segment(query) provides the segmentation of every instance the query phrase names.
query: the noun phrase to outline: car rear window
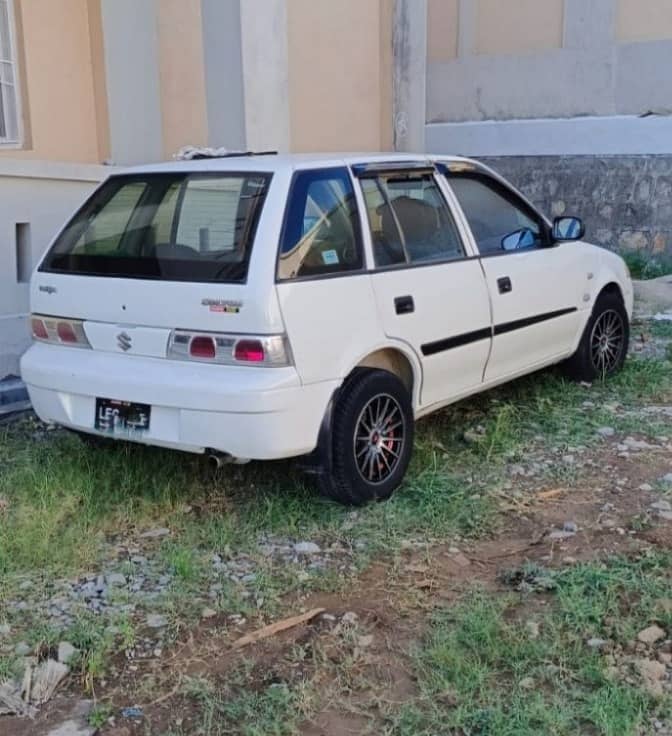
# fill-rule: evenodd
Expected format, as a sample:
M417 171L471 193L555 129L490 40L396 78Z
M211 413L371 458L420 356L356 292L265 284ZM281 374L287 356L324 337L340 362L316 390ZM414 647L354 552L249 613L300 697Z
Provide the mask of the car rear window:
M112 177L96 191L58 237L42 264L41 270L83 275L207 282L245 282L256 227L270 180L270 174L219 174L173 174L121 176Z

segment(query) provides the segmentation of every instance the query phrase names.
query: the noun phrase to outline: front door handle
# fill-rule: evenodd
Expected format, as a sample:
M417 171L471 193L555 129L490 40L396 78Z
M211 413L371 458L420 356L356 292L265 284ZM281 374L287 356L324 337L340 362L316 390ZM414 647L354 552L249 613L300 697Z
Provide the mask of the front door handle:
M506 294L512 291L512 283L510 277L502 277L497 279L498 290L500 294Z
M409 295L397 297L394 299L394 303L396 314L400 315L412 313L414 312L414 302L413 297Z

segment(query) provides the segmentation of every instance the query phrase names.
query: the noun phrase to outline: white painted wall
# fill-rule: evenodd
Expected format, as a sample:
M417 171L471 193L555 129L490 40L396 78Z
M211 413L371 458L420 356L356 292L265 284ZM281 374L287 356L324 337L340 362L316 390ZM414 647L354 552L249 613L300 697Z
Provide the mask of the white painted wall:
M672 154L672 117L662 116L607 116L561 119L514 120L432 124L426 126L425 138L427 151L438 154L455 154L471 156L604 155L633 155Z
M125 165L161 161L163 157L162 126L158 53L157 0L102 0L101 5L105 55L105 62L109 115L111 157L114 164Z
M18 359L29 343L27 321L29 306L28 284L17 282L16 241L16 223L30 223L30 250L31 260L34 266L64 223L102 179L114 171L108 167L31 161L2 160L0 164L0 275L0 377L18 372Z

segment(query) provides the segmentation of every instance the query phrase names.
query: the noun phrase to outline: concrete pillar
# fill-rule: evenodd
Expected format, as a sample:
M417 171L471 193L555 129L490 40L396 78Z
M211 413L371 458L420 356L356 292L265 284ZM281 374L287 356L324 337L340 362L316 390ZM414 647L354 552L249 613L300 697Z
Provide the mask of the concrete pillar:
M243 75L247 148L254 150L269 150L288 151L290 147L289 84L287 36L287 0L264 0L262 8L258 0L240 0L240 14L241 20Z
M216 147L222 146L234 150L241 150L247 147L242 53L240 0L202 0L203 38L207 115L208 121L208 145Z
M396 151L423 152L425 146L426 94L427 16L427 0L396 0L394 14L393 49L394 83L394 146Z
M163 156L159 68L157 12L157 0L101 0L101 11L108 101L111 157L114 163L124 165L160 161Z

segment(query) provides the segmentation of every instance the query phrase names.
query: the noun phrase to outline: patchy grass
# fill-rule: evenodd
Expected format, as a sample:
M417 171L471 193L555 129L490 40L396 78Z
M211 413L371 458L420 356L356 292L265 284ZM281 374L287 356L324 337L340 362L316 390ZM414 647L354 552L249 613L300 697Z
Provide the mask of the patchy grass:
M558 448L595 441L595 429L605 424L650 435L660 430L648 416L620 416L613 406L626 407L669 398L671 380L668 364L634 359L616 379L589 389L564 380L554 373L541 373L445 410L419 423L413 463L404 486L389 503L368 506L351 519L348 510L318 498L308 480L287 463L257 463L212 474L201 458L142 446L121 445L105 451L89 449L68 433L45 433L36 423L0 430L0 495L7 499L8 509L0 515L0 596L15 576L39 571L47 577L69 575L97 566L106 541L120 539L152 526L169 525L174 535L163 551L166 565L183 583L199 579L203 553L255 552L260 533L343 542L347 545L366 538L368 545L355 556L362 565L371 553L392 549L408 536L445 537L452 534L477 535L492 527L495 509L493 494L506 478L505 464L527 456L533 448ZM479 430L465 442L465 430Z
M389 732L401 736L427 736L438 733L461 733L488 736L533 736L542 733L560 736L586 732L606 736L632 736L653 717L670 713L672 698L655 699L633 681L608 673L608 655L585 645L589 637L603 637L611 642L614 651L620 651L637 632L655 620L669 626L671 618L655 605L667 596L672 579L669 553L649 555L637 561L616 558L603 564L585 564L553 575L556 590L548 606L538 606L533 619L539 633L532 636L528 623L516 615L532 595L494 594L474 589L459 605L436 614L423 648L415 655L420 696L389 714Z
M184 736L195 733L205 736L222 736L235 733L241 736L290 736L296 734L301 717L301 687L292 688L285 683L267 683L260 690L257 682L252 682L253 672L248 668L243 667L231 675L225 686L219 686L205 678L191 678L185 683L184 693L192 708L197 711L194 724L185 729L179 727L168 732L167 736Z
M653 256L649 254L642 254L636 252L624 253L622 255L627 264L633 279L645 280L657 278L672 273L672 260L667 256Z

